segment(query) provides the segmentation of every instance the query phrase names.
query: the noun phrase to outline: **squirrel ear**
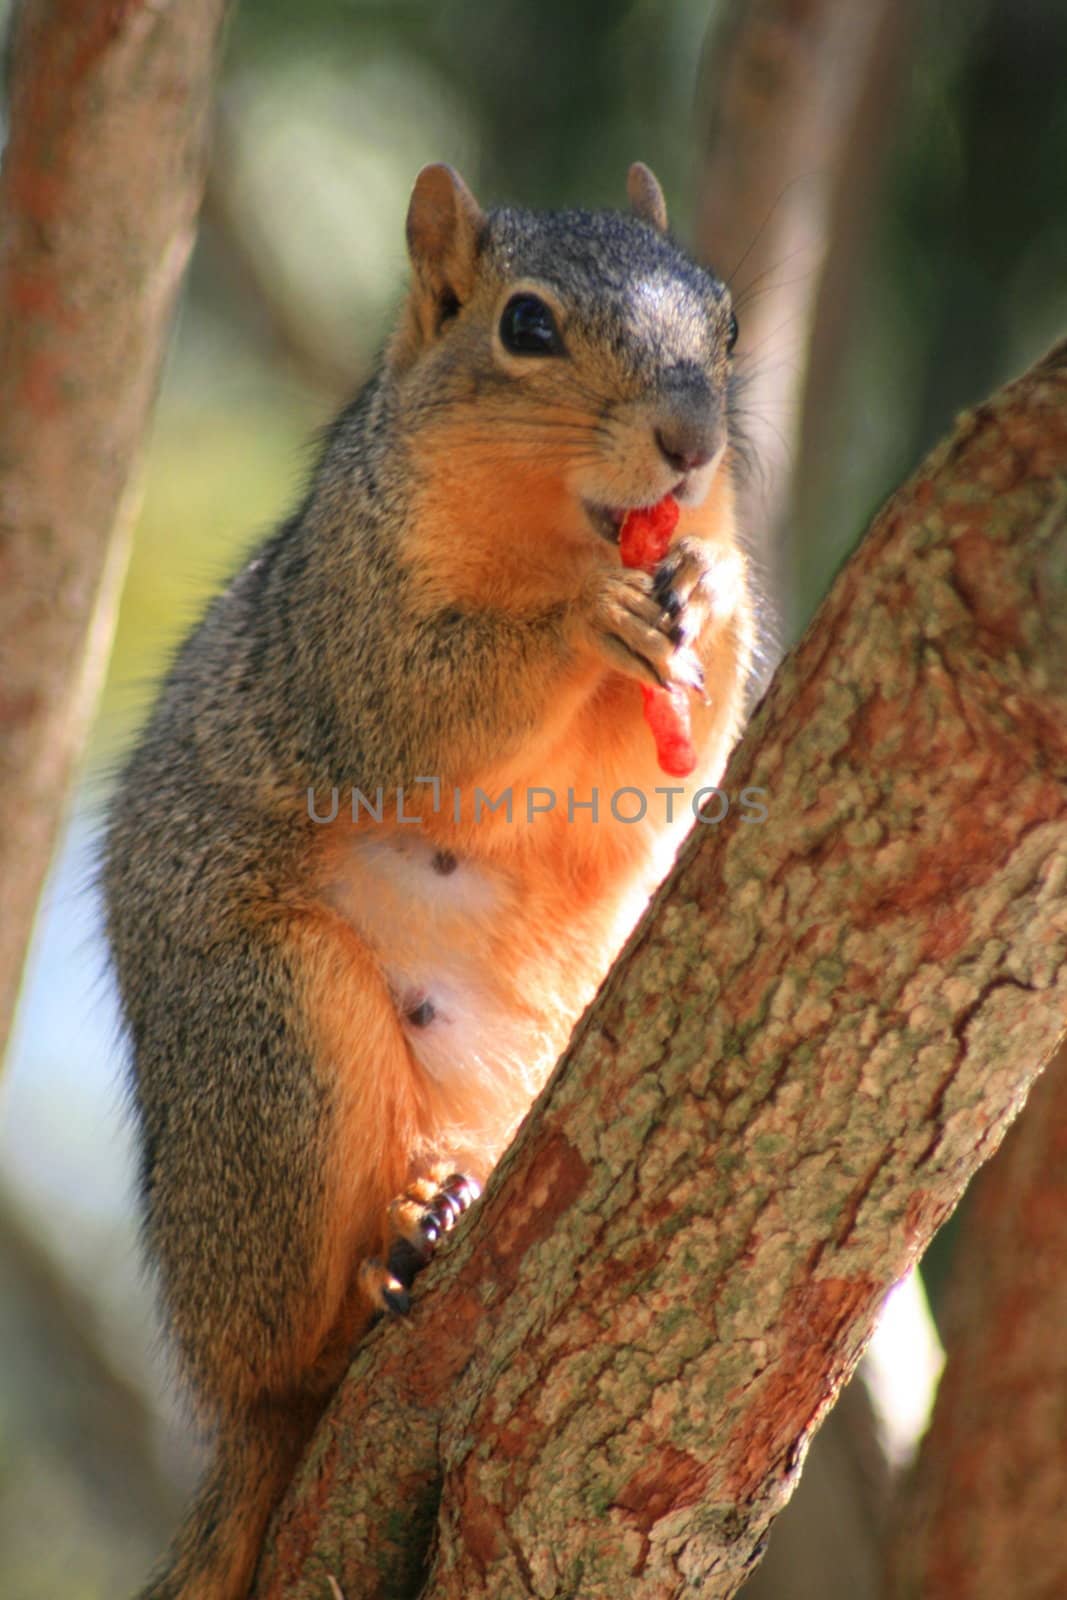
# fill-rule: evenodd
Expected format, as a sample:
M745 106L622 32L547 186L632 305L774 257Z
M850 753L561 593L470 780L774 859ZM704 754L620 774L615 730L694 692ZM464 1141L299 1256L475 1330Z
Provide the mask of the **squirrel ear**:
M650 168L642 162L635 162L628 168L627 189L632 212L640 219L665 234L668 228L667 208L661 186Z
M424 167L417 176L409 205L406 228L408 248L418 287L429 304L420 309L431 312L426 329L428 335L466 299L473 287L483 217L480 208L461 177L450 166L440 163Z

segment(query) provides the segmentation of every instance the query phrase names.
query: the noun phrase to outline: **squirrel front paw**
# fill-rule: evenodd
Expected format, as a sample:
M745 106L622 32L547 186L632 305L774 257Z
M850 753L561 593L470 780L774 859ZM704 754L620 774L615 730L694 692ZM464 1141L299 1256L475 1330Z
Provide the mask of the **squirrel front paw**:
M700 663L679 626L678 607L673 613L656 591L657 578L634 568L599 572L595 583L587 591L581 615L591 643L612 667L645 684L665 688L684 686L704 692L704 674Z
M709 620L724 620L736 606L740 583L740 575L733 552L722 554L700 539L683 538L670 548L653 573L651 581L653 600L672 621L670 637L686 647L699 638Z
M416 1273L428 1263L441 1236L452 1229L458 1219L480 1195L480 1187L475 1180L461 1173L450 1171L446 1177L416 1180L389 1206L389 1224L393 1236L384 1265L374 1258L363 1261L358 1272L365 1295L378 1311L405 1314L409 1308L411 1289Z

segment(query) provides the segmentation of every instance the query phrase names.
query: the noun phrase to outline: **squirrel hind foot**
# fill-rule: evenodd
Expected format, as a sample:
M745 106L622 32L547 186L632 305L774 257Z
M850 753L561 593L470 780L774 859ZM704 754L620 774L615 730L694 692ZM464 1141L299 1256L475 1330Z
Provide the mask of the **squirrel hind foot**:
M399 1265L406 1269L410 1260L415 1259L415 1271L429 1260L442 1235L449 1231L480 1195L480 1186L474 1179L461 1172L446 1171L446 1176L415 1181L389 1207L390 1226L396 1237L389 1253L388 1263L391 1270L395 1254Z
M410 1306L410 1291L417 1273L429 1262L442 1235L449 1231L480 1195L480 1185L469 1175L441 1168L448 1174L441 1178L416 1180L389 1206L389 1223L393 1236L385 1264L373 1258L364 1261L359 1268L360 1283L367 1298L378 1312L405 1315Z
M359 1285L365 1298L376 1314L405 1315L410 1307L410 1298L408 1289L397 1275L375 1258L369 1258L360 1263L358 1274Z

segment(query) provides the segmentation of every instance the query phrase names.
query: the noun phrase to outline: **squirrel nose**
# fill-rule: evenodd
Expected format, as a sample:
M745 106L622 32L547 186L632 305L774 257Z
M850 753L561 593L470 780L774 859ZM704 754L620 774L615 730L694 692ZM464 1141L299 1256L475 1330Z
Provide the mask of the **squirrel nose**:
M709 430L698 430L689 426L676 424L668 427L659 426L654 429L654 437L661 454L670 466L680 472L689 472L705 465L712 459L717 446Z
M657 448L670 467L680 473L686 473L707 465L721 447L723 432L722 412L716 396L703 375L682 370L672 375L665 392L661 391L659 414L654 422L653 434Z

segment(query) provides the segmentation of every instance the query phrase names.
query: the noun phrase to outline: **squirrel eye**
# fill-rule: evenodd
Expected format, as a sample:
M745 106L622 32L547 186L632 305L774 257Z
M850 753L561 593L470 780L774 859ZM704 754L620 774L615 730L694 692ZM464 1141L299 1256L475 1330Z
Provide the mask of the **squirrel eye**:
M739 332L737 317L732 311L731 313L727 329L726 342L726 347L727 353L732 352L737 343Z
M551 308L537 296L529 293L522 293L512 297L504 308L500 323L500 337L505 348L514 355L551 356L564 354L563 343Z

